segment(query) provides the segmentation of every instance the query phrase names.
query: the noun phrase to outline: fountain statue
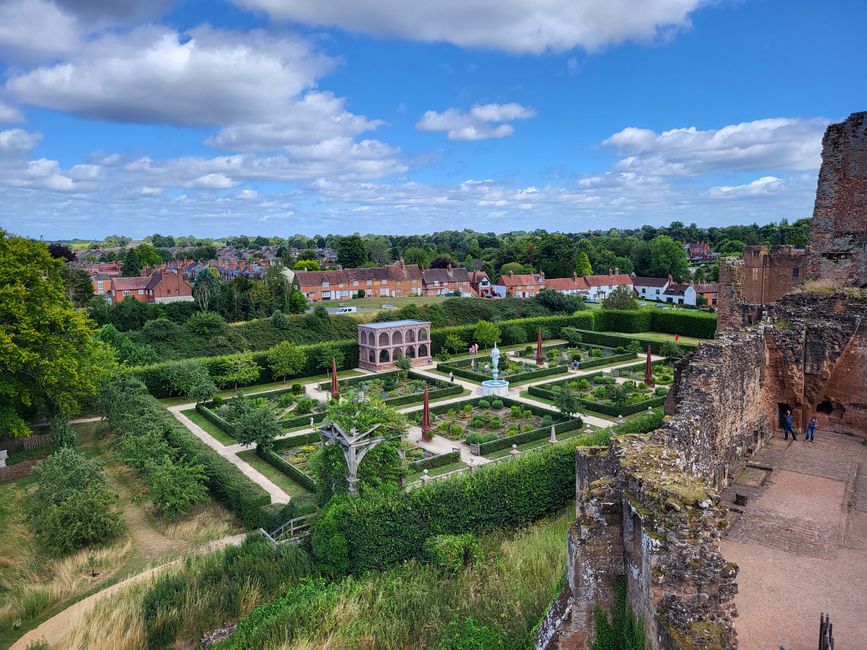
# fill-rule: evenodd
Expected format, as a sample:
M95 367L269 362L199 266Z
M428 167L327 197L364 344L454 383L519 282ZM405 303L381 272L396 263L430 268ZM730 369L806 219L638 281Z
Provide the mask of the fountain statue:
M482 382L482 392L486 395L505 395L508 391L509 382L505 380L499 379L499 371L498 367L500 356L500 352L495 342L493 349L490 354L492 370L492 379L486 380Z

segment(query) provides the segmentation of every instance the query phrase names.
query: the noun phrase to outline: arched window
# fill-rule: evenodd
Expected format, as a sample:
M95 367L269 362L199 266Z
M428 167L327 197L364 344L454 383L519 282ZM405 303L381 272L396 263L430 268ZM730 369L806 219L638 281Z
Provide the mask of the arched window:
M395 331L392 335L392 345L398 345L403 343L403 339L402 335L400 331Z
M392 353L392 359L395 360L403 356L403 353L401 348L395 348Z
M423 357L428 356L428 348L426 344L420 344L418 347L418 355L420 358Z
M424 341L428 340L428 333L426 329L427 328L421 328L418 332L418 341Z
M405 342L410 343L415 342L415 332L412 330L407 330L406 335Z
M371 364L376 362L376 353L374 349L370 348L368 350L368 360Z
M410 346L406 348L406 356L410 358L415 358L416 356L416 352L414 346Z
M376 341L376 336L374 332L372 331L368 331L367 338L368 345L372 346L370 347L375 347Z
M390 343L389 339L389 335L384 332L379 335L379 346L381 347L385 347L389 346Z
M389 350L385 349L384 349L380 351L379 356L379 362L382 363L387 363L391 361L389 353Z

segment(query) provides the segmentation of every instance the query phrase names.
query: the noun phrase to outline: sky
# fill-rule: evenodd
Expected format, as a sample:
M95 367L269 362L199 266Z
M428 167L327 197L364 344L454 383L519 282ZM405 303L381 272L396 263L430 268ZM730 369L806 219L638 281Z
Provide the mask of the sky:
M667 224L674 220L706 226L798 219L811 215L824 128L866 109L867 2L860 0L406 0L228 0L224 2L149 0L0 0L0 228L42 239L101 238L113 233L141 237L153 233L201 236L377 233L407 234L466 228L487 232L541 229L570 232Z

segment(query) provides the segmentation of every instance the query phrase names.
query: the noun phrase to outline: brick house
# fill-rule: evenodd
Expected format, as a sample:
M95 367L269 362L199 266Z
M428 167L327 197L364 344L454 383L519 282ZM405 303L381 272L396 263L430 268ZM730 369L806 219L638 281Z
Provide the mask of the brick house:
M706 301L706 306L713 308L716 308L719 291L719 283L700 283L694 285L697 296L703 297Z
M505 293L507 296L523 298L532 297L536 296L540 290L545 289L545 278L544 273L534 274L517 274L510 272L501 276L500 284L505 288Z
M150 276L126 277L115 277L111 279L109 288L106 294L111 303L121 302L127 297L131 296L137 300L150 303L160 303L193 301L192 286L178 273L167 270L153 272Z
M326 271L295 271L295 280L300 290L309 301L317 301L350 299L363 290L366 297L399 297L423 295L423 281L422 272L418 265L406 264L402 261L389 266L381 267L330 270Z
M759 245L757 246L745 246L743 254L742 294L746 302L756 304L765 304L776 301L800 284L806 257L804 249L797 249L791 246L774 246L769 250L767 246Z
M424 296L442 296L457 293L464 297L477 295L471 285L468 271L461 267L455 268L450 264L445 268L435 268L424 270L422 274Z
M478 270L468 272L468 274L470 285L474 292L480 297L489 297L494 295L493 286L486 272Z

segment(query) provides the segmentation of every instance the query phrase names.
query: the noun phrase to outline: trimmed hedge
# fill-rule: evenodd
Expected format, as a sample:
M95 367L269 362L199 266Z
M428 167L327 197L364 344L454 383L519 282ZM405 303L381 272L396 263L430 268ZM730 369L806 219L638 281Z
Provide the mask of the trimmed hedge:
M646 351L648 344L654 354L660 354L663 346L667 342L648 339L638 336L634 336L615 334L585 330L581 331L583 343L599 345L615 348L619 346L628 347L632 340L637 340ZM690 351L696 349L696 345L688 344L679 342L678 344L686 351Z
M111 403L104 414L112 426L121 433L128 422L145 421L152 423L176 453L192 462L203 466L209 492L235 513L246 528L254 529L260 526L264 516L263 507L270 506L270 497L263 489L245 476L242 471L204 443L193 434L154 398L146 392L144 385L136 381L124 380L106 388L109 398L103 403Z
M717 320L716 314L707 312L675 310L661 310L655 309L652 315L652 330L662 332L698 338L711 339L715 336Z
M427 392L430 400L461 394L463 391L463 387L446 381L436 380L414 372L409 372L409 378L424 381L434 389ZM341 389L362 384L373 379L381 379L385 376L399 374L395 371L373 375L366 375L339 380L338 384ZM423 393L394 397L383 400L386 405L396 407L423 401ZM330 390L330 382L323 382L319 384L320 390Z
M707 339L712 339L715 334L717 317L714 313L676 309L643 308L636 310L612 310L602 309L593 311L595 331L637 332L653 331Z
M315 431L305 434L278 439L273 442L271 450L266 451L257 446L256 451L257 455L277 469L282 472L307 489L314 492L317 488L316 480L311 477L286 461L275 452L287 448L314 443L319 443L321 439L321 434Z
M216 413L204 403L196 403L195 410L206 419L226 433L236 439L235 431L233 425Z
M576 397L577 402L586 409L611 416L628 415L645 411L648 407L655 408L664 404L666 397L664 396L633 404L626 404L622 406L616 406L598 403L599 402ZM531 386L528 390L528 394L553 401L555 398L555 393L549 389L551 385L559 385L564 382L555 382L541 386ZM591 376L581 377L585 379Z
M652 316L652 309L622 310L601 309L594 311L594 329L604 331L631 332L642 332L651 330Z
M317 356L320 350L328 346L336 346L343 354L343 361L338 364L338 370L345 370L357 367L358 355L358 344L356 340L345 340L301 346L307 355L307 364L298 374L286 377L286 380L324 373L322 368L317 367ZM168 382L169 371L178 364L184 363L189 360L181 360L129 368L129 373L144 383L150 393L156 397L168 397L174 394ZM263 384L279 380L271 374L267 359L268 350L252 353L253 359L259 367L260 373L258 379L245 385ZM213 378L221 375L226 361L239 356L239 354L199 358Z
M495 321L502 333L506 328L514 326L523 327L527 333L527 342L535 341L537 329L542 328L545 338L557 338L562 327L573 327L581 329L592 329L594 325L594 317L590 311L578 312L570 316L553 316ZM441 350L447 336L454 334L462 340L468 348L472 342L476 324L457 326L431 329L431 339L433 352L437 353Z
M410 468L417 472L421 472L425 469L432 469L460 461L460 451L451 451L445 453L432 456L416 461L410 464Z
M606 445L609 438L608 432L599 432L591 436L580 437L507 462L489 465L409 492L372 492L349 498L333 499L314 525L311 541L314 554L322 570L335 574L380 570L421 554L426 539L443 534L479 533L497 529L515 529L557 512L575 498L575 450L577 446Z
M569 372L567 366L554 366L556 367L544 368L508 376L507 378L510 383L518 383L542 377ZM451 372L456 376L480 382L490 379L489 376L461 367L444 362L437 363L437 370L444 372Z
M633 352L629 352L627 353L617 354L605 357L596 358L580 362L580 369L583 370L596 367L618 363L635 359L637 358L637 353Z
M543 439L550 435L550 427L543 426L537 429L479 444L479 455L483 455L511 447L513 444L518 445ZM564 433L582 428L584 423L579 416L570 420L558 423L553 425L556 433Z

